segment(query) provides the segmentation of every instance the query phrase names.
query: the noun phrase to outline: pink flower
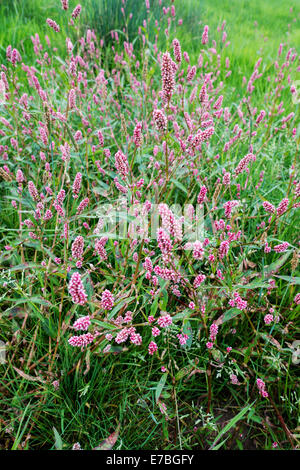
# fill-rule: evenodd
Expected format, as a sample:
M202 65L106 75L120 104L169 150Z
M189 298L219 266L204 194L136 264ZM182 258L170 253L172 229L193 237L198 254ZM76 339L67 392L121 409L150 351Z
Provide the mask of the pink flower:
M76 215L80 215L82 213L89 203L89 198L85 198L85 199L81 201L77 209Z
M219 258L222 259L228 254L229 250L229 245L230 247L228 240L225 240L221 242L219 249Z
M289 204L289 200L288 198L284 198L279 204L277 208L277 215L280 216L284 213L285 213Z
M187 75L187 82L191 82L194 78L196 74L196 66L192 66Z
M171 325L172 323L172 317L168 314L165 315L158 318L157 322L160 327L165 328Z
M172 236L174 237L176 241L181 241L183 236L182 231L182 223L177 219L175 217L173 213L167 204L162 203L158 205L158 210L160 217L161 215L162 223L162 228Z
M174 57L177 63L181 63L182 59L181 50L181 48L179 40L175 38L172 43L173 47L173 51Z
M68 143L66 142L65 144L60 146L60 149L62 153L62 160L65 161L69 161L70 159L70 147Z
M213 341L215 341L218 331L218 327L215 323L212 323L211 327L210 325L210 339Z
M102 132L101 132L99 129L97 133L98 137L98 140L101 147L103 147L104 143L104 140Z
M72 257L75 259L79 259L82 257L84 248L84 240L82 236L78 236L74 241L72 244Z
M152 334L154 337L159 336L161 332L159 328L155 327L153 328L152 329Z
M68 102L69 103L69 107L70 109L74 109L76 106L76 93L75 89L71 89L69 93Z
M266 316L265 314L264 320L265 324L269 325L269 324L273 322L274 318L273 315L269 314L267 314Z
M207 349L212 349L213 347L213 343L211 342L207 342L206 345Z
M157 109L153 111L153 118L155 122L157 129L162 133L166 131L167 127L167 119L165 115L162 110Z
M96 253L100 256L101 260L106 260L107 258L107 253L105 249L105 245L108 239L106 238L108 237L102 237L102 238L95 241L95 247L94 245L95 250L95 254Z
M258 125L264 118L266 114L267 113L263 110L261 110L259 115L258 116L256 120L256 125Z
M72 189L74 199L78 198L79 193L80 191L82 178L82 174L79 172L78 172L75 177Z
M237 376L235 374L231 374L230 376L231 382L232 384L236 385L240 384L239 383Z
M199 130L192 140L191 143L192 146L196 148L200 146L201 144L202 143L207 141L211 138L215 131L213 126L212 126L202 131L200 130Z
M204 45L208 43L208 35L209 27L206 25L205 25L202 36L202 44Z
M223 180L222 183L227 186L230 185L231 177L231 176L230 172L225 172L223 176Z
M134 143L137 148L141 147L142 143L142 131L141 133L142 127L142 123L140 122L138 122L135 127L133 134L133 139Z
M267 240L265 243L264 252L267 253L271 252L271 247L269 246Z
M114 302L114 298L110 291L106 289L106 290L103 291L101 299L101 307L105 310L110 310L113 308Z
M133 313L131 311L127 311L124 318L124 323L130 323L132 321L132 317Z
M216 101L213 107L214 109L218 110L222 105L223 100L223 96L221 94Z
M177 334L177 337L179 340L180 345L185 345L188 339L189 338L187 334L183 334L179 333L181 334Z
M87 330L89 327L91 323L90 318L89 316L83 316L85 317L81 317L74 322L73 327L76 331L83 330Z
M153 355L155 351L156 352L158 349L157 344L153 341L151 341L148 347L148 351L150 355Z
M227 202L223 204L224 212L225 212L225 216L226 218L230 218L231 217L231 213L233 208L239 205L239 201L235 200L231 200L233 201L227 201Z
M59 26L56 22L49 18L46 21L46 22L55 32L59 32L60 31L60 27Z
M205 281L206 277L205 275L201 274L199 274L195 279L193 285L196 289L198 287Z
M289 246L289 243L285 242L282 243L275 246L274 247L274 251L276 251L278 253L286 251Z
M234 299L232 299L232 302L231 306L236 306L239 310L243 310L247 308L247 301L244 301L236 291L233 295L234 295Z
M80 4L78 4L74 9L71 16L72 16L72 18L76 19L80 14L82 8Z
M127 341L128 337L130 333L128 328L124 328L118 333L115 339L115 342L118 344L120 344L126 341Z
M212 264L215 260L215 256L213 254L209 254L208 259Z
M269 397L268 396L268 394L265 388L265 384L262 380L258 378L257 381L256 381L259 392L259 394L265 398Z
M53 216L53 215L51 211L52 210L47 209L44 216L44 220L46 221L50 220Z
M264 201L263 204L264 209L268 212L271 213L275 213L275 209L274 205L273 205L269 202L268 201Z
M83 133L79 130L75 132L74 137L75 141L77 142L81 140L83 138L82 134Z
M127 158L120 149L115 155L115 166L117 170L121 177L125 178L129 171L128 163Z
M161 71L162 81L163 96L165 103L169 102L171 98L175 88L175 77L176 65L171 58L169 52L164 52L162 59Z
M241 173L246 170L249 165L251 161L255 161L256 159L255 155L251 153L250 153L243 157L242 159L235 170L235 175L237 175Z
M81 446L79 442L77 442L73 444L72 449L73 450L82 450ZM63 0L65 1L67 0Z
M93 342L94 338L94 337L91 333L87 333L79 336L72 336L68 341L69 344L74 347L84 347Z
M28 190L33 200L37 202L40 200L40 197L36 188L33 182L31 181L29 181L28 184Z
M151 273L153 270L153 265L151 259L148 257L146 257L144 262L143 264L143 268L144 266L145 270Z
M61 0L62 8L62 9L67 10L68 10L69 5L68 4L69 0Z
M65 198L65 193L64 189L61 189L58 194L56 200L58 204L62 204Z
M197 198L197 203L200 204L204 201L207 193L207 189L206 186L203 185L200 189L200 191Z
M73 303L81 305L85 304L87 300L87 296L82 283L81 276L78 272L74 272L69 283L68 288L70 294L72 298Z
M19 168L16 173L16 181L19 183L21 183L25 181L25 179L23 173Z
M193 245L193 252L192 254L193 258L198 259L202 259L204 254L203 243L199 241L195 241Z
M134 332L130 334L130 340L132 344L138 345L138 346L142 344L142 338L140 334Z
M55 390L58 390L60 385L59 380L56 380L52 382L52 386L53 386Z
M166 255L172 251L172 243L169 236L166 231L162 228L159 228L157 231L157 242L160 249L162 253Z
M225 279L223 275L221 270L219 269L218 268L216 275L217 273L217 277L221 280L224 280Z

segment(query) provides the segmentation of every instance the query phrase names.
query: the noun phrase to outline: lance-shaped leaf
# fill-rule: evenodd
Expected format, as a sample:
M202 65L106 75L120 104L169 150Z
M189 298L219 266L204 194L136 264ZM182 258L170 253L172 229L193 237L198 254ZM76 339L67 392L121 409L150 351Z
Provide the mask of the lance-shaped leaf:
M243 312L240 310L236 308L232 308L228 310L218 318L215 322L216 325L219 325L224 323L234 318Z
M112 449L116 442L118 438L120 429L120 424L119 424L116 429L110 436L105 439L96 447L92 450L108 450Z

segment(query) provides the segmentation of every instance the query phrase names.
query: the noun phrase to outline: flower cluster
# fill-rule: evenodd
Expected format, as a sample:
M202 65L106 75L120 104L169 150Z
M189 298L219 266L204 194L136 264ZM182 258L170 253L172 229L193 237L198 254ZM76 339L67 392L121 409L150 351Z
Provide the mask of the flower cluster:
M82 284L81 276L78 272L74 272L70 280L68 287L69 292L72 298L73 303L81 305L84 305L87 301L87 295L84 289L83 282Z

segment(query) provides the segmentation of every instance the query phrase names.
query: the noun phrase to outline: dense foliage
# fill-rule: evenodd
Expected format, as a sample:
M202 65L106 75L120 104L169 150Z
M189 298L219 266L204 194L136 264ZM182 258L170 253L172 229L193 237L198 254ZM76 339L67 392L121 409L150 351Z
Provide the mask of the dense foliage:
M91 29L79 36L81 5L69 9L67 1L61 1L62 22L68 22L69 36L61 38L61 26L50 18L43 19L56 34L63 53L58 55L56 40L31 33L35 59L27 61L14 44L7 46L5 63L1 66L0 95L1 104L0 131L2 233L1 244L1 338L5 347L1 385L1 441L4 448L52 448L70 448L78 441L84 449L94 447L117 427L111 441L119 448L162 448L181 448L272 448L293 448L297 446L297 350L296 335L300 301L298 264L300 183L297 171L299 152L299 58L293 44L281 43L275 58L258 58L249 77L243 77L241 97L226 84L234 72L228 54L229 39L224 21L214 33L205 25L199 36L199 55L194 63L182 48L177 33L181 26L173 3L156 6L154 15L146 0L146 14L133 41L126 28L112 31L109 45ZM147 423L140 435L130 429L138 421ZM132 16L125 3L121 13L127 26Z

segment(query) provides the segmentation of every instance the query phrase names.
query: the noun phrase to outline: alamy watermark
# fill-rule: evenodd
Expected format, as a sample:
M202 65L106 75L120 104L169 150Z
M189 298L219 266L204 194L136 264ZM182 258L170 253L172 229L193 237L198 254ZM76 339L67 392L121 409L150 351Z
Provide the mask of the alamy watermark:
M193 242L203 239L204 235L204 208L202 204L186 204L182 205L178 204L169 205L162 203L158 204L144 203L129 204L127 197L121 197L112 204L108 203L100 205L97 210L98 223L94 233L104 235L112 238L127 239L129 235L132 239L157 239L157 232L160 227L167 228L173 228L180 237L188 242Z

